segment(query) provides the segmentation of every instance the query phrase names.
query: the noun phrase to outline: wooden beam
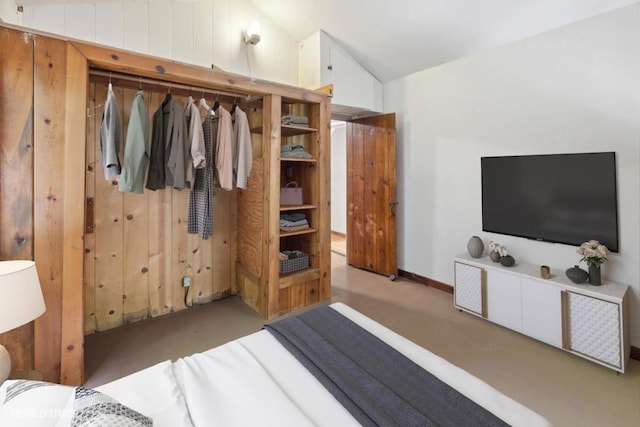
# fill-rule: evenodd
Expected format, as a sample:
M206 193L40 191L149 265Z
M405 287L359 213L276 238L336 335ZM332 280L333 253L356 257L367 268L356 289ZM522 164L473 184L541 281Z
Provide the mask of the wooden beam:
M79 386L83 384L84 364L83 332L84 327L83 266L84 204L76 202L84 199L85 190L84 179L77 179L84 176L86 142L87 102L87 90L88 80L86 59L75 48L66 44L65 135L64 154L63 211L64 221L62 245L63 263L62 292L61 349L60 366L61 372L60 381L64 384Z
M274 94L284 97L289 97L310 102L320 102L328 96L326 94L278 83L271 82L209 68L191 65L168 60L115 48L103 46L81 41L73 40L72 44L87 58L90 66L107 71L111 71L189 85L254 95L263 95Z
M0 85L0 260L33 259L33 102L33 40L30 36L0 27L0 70L3 81ZM22 327L0 335L0 343L9 350L14 370L30 370L34 367L33 324L30 323Z
M331 103L329 99L324 99L318 107L313 107L318 109L318 123L311 123L318 128L319 137L318 158L318 176L316 180L316 185L318 186L319 206L318 213L320 218L318 234L319 244L319 249L320 271L323 272L320 278L318 293L318 297L320 301L331 299L331 210L331 187L330 183L331 177L330 166L331 152L330 154L331 146L330 138L331 132Z
M34 256L46 305L46 311L35 323L35 368L42 372L46 381L60 382L60 375L63 269L64 211L64 176L66 128L65 97L61 90L66 87L66 44L58 40L36 36L34 46L34 215Z
M280 155L281 139L280 126L282 106L282 97L277 95L271 95L264 98L263 125L264 148L263 157L265 166L264 173L264 204L265 208L264 227L267 231L265 236L263 256L263 275L268 276L265 286L266 312L262 314L269 318L279 314L279 301L280 297L278 260L280 247L279 236L279 222L280 206L279 197L269 197L280 188Z

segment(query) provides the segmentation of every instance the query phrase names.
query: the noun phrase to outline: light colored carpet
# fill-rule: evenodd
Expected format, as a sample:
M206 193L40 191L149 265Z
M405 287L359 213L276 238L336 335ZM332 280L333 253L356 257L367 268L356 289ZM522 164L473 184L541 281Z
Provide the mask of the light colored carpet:
M482 379L496 388L546 417L557 426L605 426L640 427L640 362L631 360L627 374L622 375L491 323L454 309L452 295L402 278L392 282L385 277L348 267L343 256L332 253L333 300L343 302ZM203 306L85 337L86 385L94 386L107 382L166 359L173 359L212 347L260 329L264 320L235 297Z

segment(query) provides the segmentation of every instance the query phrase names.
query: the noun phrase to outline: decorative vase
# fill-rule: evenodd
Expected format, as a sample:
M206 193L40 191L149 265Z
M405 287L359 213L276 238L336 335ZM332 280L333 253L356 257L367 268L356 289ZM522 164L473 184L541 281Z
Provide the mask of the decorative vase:
M494 262L499 262L501 257L499 253L500 252L494 251L493 250L490 254L490 259Z
M481 238L477 236L472 236L469 240L467 246L468 251L469 255L473 258L479 258L482 256L484 249L484 244Z
M589 268L589 283L592 285L596 286L600 286L601 284L601 275L600 266L590 265Z
M500 258L499 263L500 261L500 264L506 267L510 267L514 265L515 264L515 260L512 256L508 255L505 256Z
M573 266L575 267L570 268L565 271L566 276L574 283L579 284L585 282L590 275L584 270L580 269L578 265Z

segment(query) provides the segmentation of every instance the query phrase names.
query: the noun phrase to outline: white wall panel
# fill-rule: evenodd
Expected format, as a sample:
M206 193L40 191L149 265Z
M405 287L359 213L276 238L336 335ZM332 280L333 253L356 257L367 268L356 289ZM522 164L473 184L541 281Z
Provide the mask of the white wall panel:
M165 58L171 58L171 40L172 24L171 15L172 9L170 1L153 1L149 3L149 33L148 37L149 43L149 54Z
M194 41L193 64L200 65L209 68L213 62L213 31L212 27L213 13L213 5L211 1L193 2L193 33Z
M122 3L101 3L96 5L96 17L95 42L119 48L123 47L123 7Z
M344 122L332 122L331 133L331 231L346 234L347 200L346 188L347 178L347 163L346 126Z
M213 2L213 21L212 25L213 35L213 64L225 70L230 71L233 69L231 65L230 35L229 28L229 21L231 13L231 0L217 0Z
M49 5L47 6L40 6L32 9L31 21L29 26L40 30L60 35L64 35L64 5Z
M249 24L251 20L259 19L258 15L254 13L256 10L250 10L247 2L241 1L231 1L230 8L230 15L227 21L229 40L229 50L231 54L231 68L234 72L254 77L255 75L253 71L257 65L254 58L254 51L259 48L264 50L265 43L263 39L257 46L248 46L243 42L242 33L243 29ZM246 60L248 54L250 63Z
M17 6L14 0L0 0L0 20L1 20L7 23L14 24L19 24L18 19L17 10Z
M95 4L88 2L69 3L65 6L40 6L26 7L23 19L24 25L57 34L65 34L72 37L187 63L209 67L213 64L227 71L266 80L297 85L298 65L298 43L246 0L207 0L189 1L153 0L149 1L115 1ZM260 21L262 36L260 42L254 46L243 43L242 33L252 20Z
M172 57L174 60L187 63L193 63L194 41L193 12L192 2L173 2L171 15L172 21L171 47Z
M65 16L64 20L65 24L64 29L65 35L69 37L83 40L94 41L95 39L95 22L96 16L94 4L82 3L84 4L68 4L64 6L64 12Z
M147 2L125 2L123 12L123 48L145 54L149 52L149 11Z

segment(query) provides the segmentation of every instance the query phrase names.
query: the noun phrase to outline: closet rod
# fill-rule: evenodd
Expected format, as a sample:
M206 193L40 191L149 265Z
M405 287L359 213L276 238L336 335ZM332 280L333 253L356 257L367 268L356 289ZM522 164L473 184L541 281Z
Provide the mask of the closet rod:
M249 102L262 97L256 96L252 96L248 94L240 94L228 92L197 86L193 86L165 81L133 76L131 75L105 71L94 69L90 69L89 72L90 75L114 79L125 80L137 83L151 85L167 87L169 90L174 88L191 91L195 93L199 92L204 93L227 96L240 99L244 99Z

